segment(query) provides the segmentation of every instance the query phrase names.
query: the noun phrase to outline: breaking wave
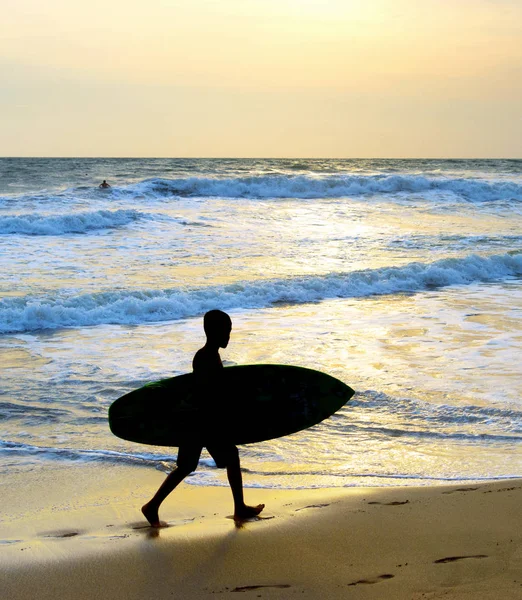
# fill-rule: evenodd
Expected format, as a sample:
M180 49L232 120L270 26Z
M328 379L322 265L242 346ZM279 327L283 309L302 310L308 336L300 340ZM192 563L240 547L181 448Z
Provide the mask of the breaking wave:
M147 196L163 197L168 196L194 197L251 198L257 199L272 198L300 198L304 199L325 198L335 198L365 195L432 192L436 191L453 194L468 201L477 202L505 200L522 200L522 185L513 181L490 181L468 178L443 178L408 175L338 175L322 177L303 175L296 176L270 175L219 179L213 178L148 179L122 190L114 189L114 194L141 194Z
M8 297L0 301L0 333L10 333L67 327L79 327L106 324L135 324L173 320L197 316L217 306L224 310L263 308L279 303L309 303L334 298L364 297L375 295L418 292L439 287L500 280L522 275L522 252L482 257L474 254L461 258L448 258L429 263L412 263L402 266L336 273L325 275L241 282L231 284L188 289L176 288L161 290L127 290L67 296L57 294L38 297Z
M161 200L174 198L281 199L293 198L308 199L421 194L427 197L431 195L443 195L448 199L479 203L500 201L515 202L522 200L522 182L512 179L496 180L468 177L457 177L405 174L322 174L285 174L253 175L233 177L212 177L150 178L126 185L114 185L111 189L101 190L87 186L79 186L52 192L44 191L13 196L0 196L0 204L11 205L14 199L18 203L30 203L40 205L73 203L82 198L92 201L132 201L136 199L150 199Z
M81 234L99 230L117 228L126 226L141 219L148 218L145 214L135 210L98 210L90 212L82 212L64 215L25 214L8 216L0 216L0 234L17 234L39 236L52 236L72 233Z

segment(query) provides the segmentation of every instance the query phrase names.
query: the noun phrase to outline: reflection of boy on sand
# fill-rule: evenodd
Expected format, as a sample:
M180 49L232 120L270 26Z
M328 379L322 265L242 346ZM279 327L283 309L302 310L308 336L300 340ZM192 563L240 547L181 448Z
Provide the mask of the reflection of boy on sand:
M205 346L198 351L193 360L193 370L199 391L219 397L220 377L223 367L219 353L219 348L226 348L229 342L232 325L229 315L219 310L212 310L204 315L204 328L207 339ZM264 503L254 507L244 504L242 479L238 449L235 445L225 439L220 438L220 430L212 431L212 419L205 428L207 435L206 448L213 458L218 468L226 468L228 479L234 499L234 517L239 520L255 516L263 510ZM196 439L180 446L177 459L177 467L169 474L152 499L142 507L142 511L152 527L162 527L158 514L160 505L182 480L197 468L203 445ZM212 400L208 396L201 401L209 403L210 415L218 415L220 406L210 404ZM213 422L219 424L219 418Z

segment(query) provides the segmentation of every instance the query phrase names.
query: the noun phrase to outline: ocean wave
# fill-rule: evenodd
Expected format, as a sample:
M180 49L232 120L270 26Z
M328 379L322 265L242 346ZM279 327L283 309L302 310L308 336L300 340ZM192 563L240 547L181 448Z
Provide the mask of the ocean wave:
M6 216L0 216L0 234L18 234L38 236L52 236L72 233L79 234L99 230L123 227L149 216L135 210L99 210L90 212L82 212L64 215L25 214Z
M26 404L17 404L9 402L0 402L0 420L5 423L8 420L15 419L20 421L20 425L31 425L53 423L57 423L69 414L67 410L54 408L42 407L37 407Z
M62 460L76 462L104 462L140 466L157 467L159 462L174 462L176 458L176 454L168 455L148 453L127 453L101 449L58 448L56 447L38 446L27 444L0 440L0 454L6 454L18 456L30 456L50 460Z
M349 474L349 479L379 479L390 480L389 485L394 485L392 480L410 480L428 482L438 482L443 483L450 482L473 481L502 481L517 478L517 475L499 476L491 476L487 477L481 476L470 477L462 476L432 476L425 474L418 473L410 474L405 474L389 472L382 473L374 472L359 472L351 471ZM346 479L348 474L342 472L330 472L325 469L308 470L276 471L268 471L249 469L242 466L241 471L250 475L266 477L278 477L285 476L291 478L306 476ZM267 487L295 489L299 489L300 486L268 485L246 485L243 487ZM325 487L322 483L315 485L307 485L306 488ZM208 485L208 481L198 483L201 485ZM348 487L355 487L353 483L349 483ZM220 485L216 482L211 485ZM192 484L197 484L193 479ZM223 487L227 484L222 483Z
M440 192L452 194L471 202L480 202L504 200L522 200L522 184L512 181L487 181L482 179L462 178L429 177L416 175L336 175L326 176L294 175L271 175L228 178L191 178L169 179L158 178L148 179L125 188L116 188L111 192L115 195L140 195L158 197L207 197L263 199L276 198L299 198L303 199L348 197L364 195Z
M441 233L437 235L412 234L407 236L393 238L388 241L388 247L393 248L416 249L414 250L441 248L446 249L450 246L452 250L468 250L472 247L476 249L490 247L506 248L508 247L515 248L521 244L522 240L522 235L469 235L455 234L451 235Z
M109 189L103 190L89 186L75 186L59 191L42 190L37 192L0 196L0 205L11 206L14 202L41 205L57 204L70 205L80 200L111 202L120 201L128 203L136 200L151 199L162 201L177 198L275 199L311 199L398 195L402 198L414 194L428 200L432 197L476 203L504 201L515 202L522 200L522 184L519 180L507 179L501 180L466 177L438 176L434 174L360 174L338 173L326 174L322 172L317 174L276 173L230 177L186 177L172 178L156 177L144 179L134 183L115 185Z
M413 443L419 440L436 442L441 441L475 444L492 443L509 444L522 442L522 411L510 407L494 406L458 405L437 404L412 397L391 396L382 392L368 390L357 393L350 403L328 421L326 426L339 434L356 433L358 439L364 436L400 437Z
M502 280L522 275L522 252L482 257L474 254L461 258L448 258L429 263L412 263L399 267L389 267L324 275L242 282L225 285L189 289L175 288L163 290L117 291L70 296L10 297L0 300L0 333L10 333L67 327L79 327L106 324L137 324L195 317L217 306L224 310L265 308L280 303L301 303L318 302L326 299L358 297L399 293L412 293L445 286Z

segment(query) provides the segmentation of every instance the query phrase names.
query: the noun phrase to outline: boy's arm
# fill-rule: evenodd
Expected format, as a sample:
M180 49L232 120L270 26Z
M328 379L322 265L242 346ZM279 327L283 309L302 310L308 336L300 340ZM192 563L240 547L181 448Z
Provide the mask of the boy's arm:
M223 366L218 352L210 352L205 347L197 351L192 363L196 389L196 392L200 398L200 402L207 404L212 400L218 399L221 392L221 383L223 371Z

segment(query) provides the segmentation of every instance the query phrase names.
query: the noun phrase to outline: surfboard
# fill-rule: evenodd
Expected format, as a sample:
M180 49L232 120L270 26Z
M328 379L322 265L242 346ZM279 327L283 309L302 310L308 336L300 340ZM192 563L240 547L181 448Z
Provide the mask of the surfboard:
M354 390L336 378L315 370L294 366L265 364L225 367L220 378L219 389L210 390L209 398L202 399L196 388L194 376L190 373L150 383L119 398L109 407L109 423L112 433L125 440L157 446L176 446L197 440L202 446L219 441L229 441L235 444L248 444L285 436L316 425L336 412L353 396Z

